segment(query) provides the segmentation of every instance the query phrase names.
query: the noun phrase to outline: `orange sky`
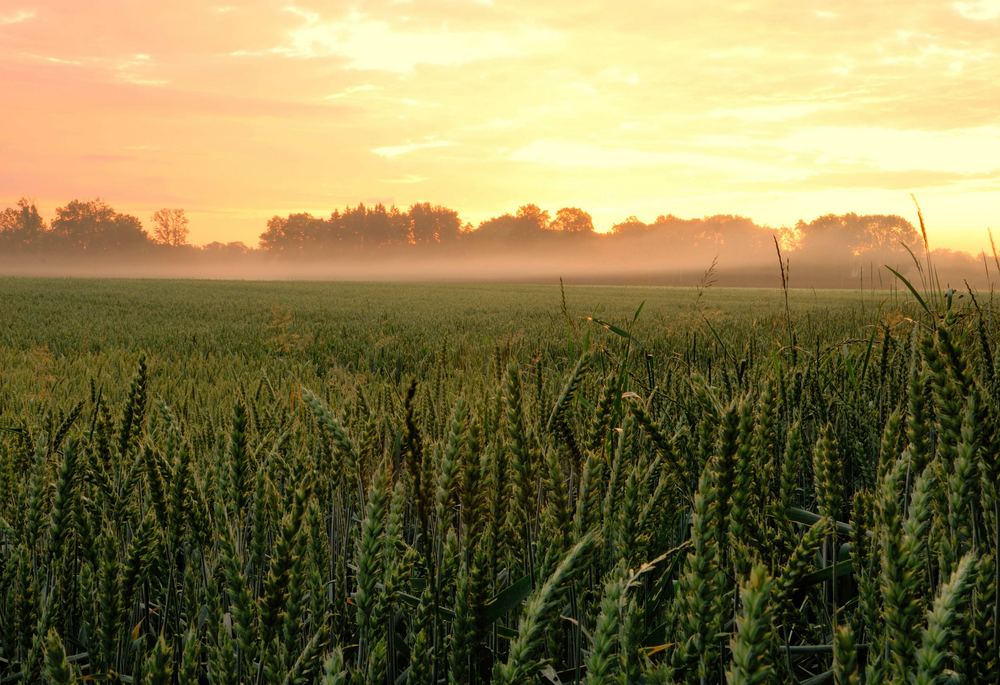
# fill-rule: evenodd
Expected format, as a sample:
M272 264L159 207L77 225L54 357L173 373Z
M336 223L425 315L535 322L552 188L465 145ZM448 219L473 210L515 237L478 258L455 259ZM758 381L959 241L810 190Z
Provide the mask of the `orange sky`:
M99 197L145 220L161 205L187 208L193 241L256 240L270 215L301 210L322 214L349 203L430 201L452 207L473 223L530 201L552 210L571 204L589 210L602 229L632 213L648 221L663 212L686 216L736 212L775 226L829 212L884 212L915 218L908 192L917 193L929 224L932 245L979 251L988 228L1000 226L1000 0L931 1L777 0L735 2L551 0L380 0L365 2L240 2L104 0L0 0L0 205L32 196L46 215L67 199Z

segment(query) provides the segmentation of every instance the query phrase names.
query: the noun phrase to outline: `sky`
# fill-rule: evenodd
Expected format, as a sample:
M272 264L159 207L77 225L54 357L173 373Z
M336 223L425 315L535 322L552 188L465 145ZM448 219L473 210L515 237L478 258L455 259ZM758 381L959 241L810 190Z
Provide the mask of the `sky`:
M822 0L749 0L736 2L553 0L381 0L360 2L181 0L0 0L0 205L32 197L46 216L67 200L100 197L146 222L160 206L186 209L193 243L238 240L254 245L270 216L305 210L321 215L347 204L432 202L452 207L473 224L530 202L549 209L581 206L602 230L632 214L649 222L661 213L687 217L736 213L775 227L833 212L896 213L916 221L912 192L923 207L932 245L978 252L987 244L986 228L1000 229L1000 0Z

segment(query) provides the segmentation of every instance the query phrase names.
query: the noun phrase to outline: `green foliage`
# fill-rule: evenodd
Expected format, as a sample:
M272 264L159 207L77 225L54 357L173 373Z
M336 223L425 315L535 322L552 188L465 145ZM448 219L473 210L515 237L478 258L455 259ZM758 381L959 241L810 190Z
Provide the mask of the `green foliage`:
M782 293L644 291L642 317L634 317L635 290L509 287L480 290L431 286L145 283L5 281L0 340L0 682L247 683L450 683L886 683L997 682L998 403L991 341L999 333L989 301L970 309L925 298L928 311L892 294L835 295ZM294 345L275 345L270 311L281 311ZM598 327L577 327L569 312L588 306ZM933 327L913 322L934 312Z

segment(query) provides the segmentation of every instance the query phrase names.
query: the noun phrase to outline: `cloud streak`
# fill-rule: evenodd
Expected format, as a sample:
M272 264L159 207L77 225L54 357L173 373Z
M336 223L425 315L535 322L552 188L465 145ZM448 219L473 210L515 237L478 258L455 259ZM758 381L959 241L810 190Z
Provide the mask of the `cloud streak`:
M952 6L963 18L974 21L991 21L1000 18L1000 1L996 0L966 0L952 3Z
M23 23L35 18L36 14L35 10L22 10L24 9L6 13L0 13L0 26L6 26Z
M421 151L426 150L450 147L454 146L455 142L444 140L428 140L428 141L376 147L371 150L376 155L388 159L393 159Z
M348 69L408 73L420 66L459 66L486 60L517 57L529 53L551 48L558 38L554 32L530 26L518 26L504 31L482 30L456 30L444 25L422 28L412 28L354 11L339 20L325 20L317 13L292 7L287 10L302 20L301 25L289 31L287 42L272 50L276 54L301 59L341 58Z

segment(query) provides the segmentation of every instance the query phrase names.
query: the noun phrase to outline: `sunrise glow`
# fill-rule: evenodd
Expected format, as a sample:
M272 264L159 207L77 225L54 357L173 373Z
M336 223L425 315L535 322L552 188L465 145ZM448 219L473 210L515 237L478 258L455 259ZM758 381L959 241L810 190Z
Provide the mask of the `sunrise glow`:
M254 245L270 216L303 210L321 214L348 204L433 202L452 207L474 223L530 202L548 208L582 206L602 230L632 214L648 221L663 213L692 217L731 212L777 227L830 212L892 213L915 219L910 192L920 200L935 244L975 252L987 246L986 229L1000 227L1000 1L913 2L608 2L501 0L337 2L98 2L19 0L0 2L0 76L4 85L0 117L0 199L8 205L27 195L46 213L74 198L100 197L146 221L158 207L183 207L189 217L192 243L238 240Z

